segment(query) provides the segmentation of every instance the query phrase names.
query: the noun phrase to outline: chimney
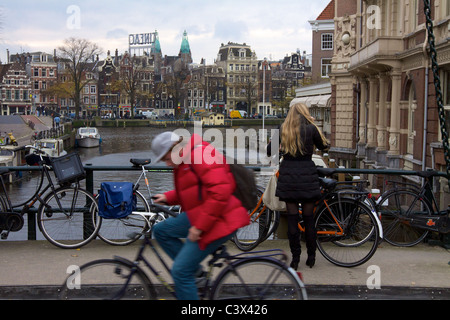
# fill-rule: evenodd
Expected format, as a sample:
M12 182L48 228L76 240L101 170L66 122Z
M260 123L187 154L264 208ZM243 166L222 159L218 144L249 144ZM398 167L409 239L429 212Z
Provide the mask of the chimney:
M10 56L9 49L5 50L7 51L7 64L11 63L10 62Z

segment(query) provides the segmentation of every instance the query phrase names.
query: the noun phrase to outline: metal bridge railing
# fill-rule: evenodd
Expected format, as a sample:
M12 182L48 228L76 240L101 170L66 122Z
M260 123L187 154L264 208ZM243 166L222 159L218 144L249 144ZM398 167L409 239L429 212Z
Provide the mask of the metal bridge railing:
M86 171L86 189L93 194L95 194L94 190L95 180L95 172L104 171L140 171L141 167L127 166L95 166L88 164L84 164L84 168ZM336 174L363 175L368 175L372 174L381 175L404 176L413 176L417 175L417 171L398 170L388 169L357 169L335 168ZM13 167L3 167L8 169L12 172L25 171L38 171L43 170L38 166L17 166ZM150 172L170 172L174 169L170 167L162 166L147 166L144 168ZM246 167L256 172L267 172L268 167L250 166ZM37 211L37 207L29 211L29 221L35 221L35 215ZM35 233L35 226L28 225L28 235ZM445 178L448 176L443 172L437 172L436 176ZM22 208L15 208L20 212ZM29 239L35 239L35 237L29 237Z

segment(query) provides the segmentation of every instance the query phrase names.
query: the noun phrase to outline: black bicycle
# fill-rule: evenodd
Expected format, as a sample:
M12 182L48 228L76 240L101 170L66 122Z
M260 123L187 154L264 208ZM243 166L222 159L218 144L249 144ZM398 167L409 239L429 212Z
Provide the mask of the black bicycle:
M307 298L305 287L297 272L286 265L287 255L281 250L272 250L232 255L228 253L225 246L221 246L212 256L208 263L208 271L203 283L199 284L199 298L204 299L238 299L261 300L273 299L302 300ZM158 251L151 238L151 228L146 234L134 261L117 256L112 259L103 259L90 262L82 266L66 279L59 292L59 299L106 299L110 300L125 299L151 299L166 298L164 291L174 298L176 298L174 287L165 279L163 274L144 256L145 249L149 247L169 275L171 270ZM173 212L161 206L154 204L152 210L174 216ZM160 285L154 285L142 267L143 264L155 276ZM213 279L213 270L217 267L224 267L217 277ZM152 224L156 222L156 215L151 220Z
M19 204L13 204L9 195L2 176L10 171L4 168L0 169L0 183L2 190L0 197L0 225L1 239L7 239L10 232L16 232L22 229L24 222L23 214L34 213L34 205L39 204L37 211L37 220L40 231L49 242L58 247L67 249L80 247L88 243L96 236L100 226L98 218L98 208L94 197L87 191L80 187L80 182L86 175L78 154L74 153L56 158L47 157L44 152L31 146L25 147L35 149L35 153L26 156L27 164L41 166L39 183L35 192L28 200ZM59 186L54 185L50 173L53 169ZM46 179L47 184L43 186Z
M425 180L421 188L414 184L391 181L386 182L393 186L382 194L377 205L377 210L381 216L381 221L385 240L392 245L406 247L414 246L424 240L430 232L437 232L443 234L450 233L450 207L445 210L440 210L438 206L432 190L432 178L438 175L437 171L418 171L417 175Z

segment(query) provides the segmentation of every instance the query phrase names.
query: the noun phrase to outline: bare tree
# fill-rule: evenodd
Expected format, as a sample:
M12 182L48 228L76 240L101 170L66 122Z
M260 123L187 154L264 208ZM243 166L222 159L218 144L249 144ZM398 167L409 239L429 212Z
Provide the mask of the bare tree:
M81 98L80 94L84 87L90 80L86 79L85 75L88 70L89 63L96 55L101 54L101 50L96 44L84 39L80 39L71 37L71 38L64 40L64 46L59 47L59 57L65 64L65 71L70 79L69 81L72 83L71 94L75 104L75 118L78 119L81 105Z
M149 90L151 81L152 66L150 64L147 56L141 57L127 55L121 60L120 71L120 79L114 85L115 88L124 92L130 100L131 108L131 117L134 118L134 110L138 99L142 103L150 99L152 95ZM148 85L146 89L144 84Z

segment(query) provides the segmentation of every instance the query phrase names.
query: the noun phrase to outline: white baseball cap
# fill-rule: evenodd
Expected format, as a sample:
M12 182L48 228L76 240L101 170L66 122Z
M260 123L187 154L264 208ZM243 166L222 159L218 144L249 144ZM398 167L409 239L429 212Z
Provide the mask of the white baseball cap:
M176 134L172 132L165 132L156 136L153 140L151 146L151 151L157 156L154 160L155 162L159 162L166 154L172 147L175 143L179 141L180 137Z

